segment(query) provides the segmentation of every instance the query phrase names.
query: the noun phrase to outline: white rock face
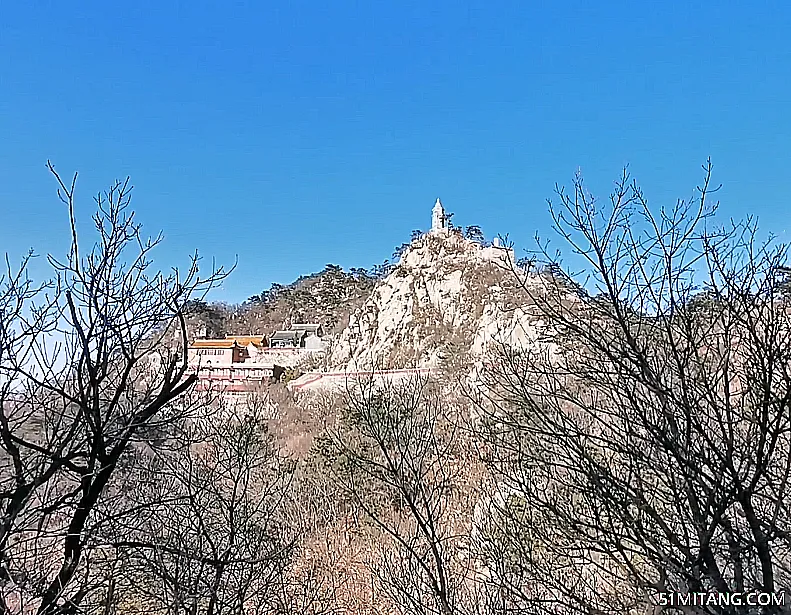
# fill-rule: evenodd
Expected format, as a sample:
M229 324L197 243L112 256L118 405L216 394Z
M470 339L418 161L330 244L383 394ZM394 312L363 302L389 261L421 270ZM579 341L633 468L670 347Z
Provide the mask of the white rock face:
M538 324L526 305L508 310L518 289L510 267L513 262L513 251L495 247L483 247L452 233L431 234L418 238L402 256L398 265L376 288L362 309L351 317L349 325L335 343L330 362L339 369L388 369L408 367L435 367L453 358L470 354L480 357L485 353L492 340L498 339L519 345L530 345L536 337Z

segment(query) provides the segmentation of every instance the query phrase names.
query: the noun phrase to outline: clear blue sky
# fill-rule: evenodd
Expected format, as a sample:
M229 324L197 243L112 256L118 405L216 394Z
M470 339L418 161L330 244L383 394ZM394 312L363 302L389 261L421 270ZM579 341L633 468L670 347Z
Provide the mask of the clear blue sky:
M0 250L16 258L31 247L42 253L64 251L67 226L44 162L50 158L64 175L78 170L83 220L91 213L91 197L115 178L130 175L135 186L134 208L149 231L165 230L166 242L157 255L161 267L183 262L192 249L226 264L238 257L238 269L213 298L238 302L276 282L285 282L334 262L348 268L379 263L416 228L429 227L431 205L439 195L460 225L479 224L488 235L509 232L519 245L529 246L535 231L549 231L545 200L580 167L592 189L604 197L626 163L655 203L689 196L700 177L700 164L712 156L724 215L759 214L763 228L784 237L787 224L791 101L791 8L785 3L671 2L298 2L0 2Z

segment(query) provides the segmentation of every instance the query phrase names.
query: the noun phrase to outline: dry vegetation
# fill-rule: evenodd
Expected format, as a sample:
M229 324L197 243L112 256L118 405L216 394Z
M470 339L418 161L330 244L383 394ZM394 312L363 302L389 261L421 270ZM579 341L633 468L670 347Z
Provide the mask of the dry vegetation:
M431 306L415 306L416 329L425 345L445 348L446 360L433 377L394 381L366 377L348 382L345 391L297 396L278 384L235 405L193 391L184 352L191 327L207 323L213 336L310 319L337 331L353 308L368 299L376 276L330 268L233 309L203 304L204 293L223 273L198 278L197 259L186 274L162 277L147 257L156 242L145 241L129 210L128 184L118 183L100 200L95 220L100 239L87 251L73 233L72 246L51 283L38 287L10 266L0 288L0 613L53 615L211 615L342 614L490 615L521 614L635 615L659 612L651 598L659 592L778 592L791 590L791 372L791 329L785 247L759 244L752 223L713 229L707 169L697 197L666 211L651 212L637 186L623 177L607 209L592 201L579 178L552 210L559 234L586 263L587 280L566 274L548 254L543 274L486 263L462 269L460 297L473 319L455 324ZM507 313L539 318L529 344L495 343L472 380L466 353L490 299ZM676 609L691 614L787 614L788 607L719 606ZM452 260L471 245L430 237L441 259L439 276L455 275ZM56 176L74 228L74 188Z
M329 264L320 272L302 277L288 285L276 285L240 305L233 305L195 301L190 304L188 325L192 334L205 328L208 337L223 337L227 334L251 333L256 334L268 334L275 330L287 328L293 323L320 323L325 332L330 335L340 332L348 323L349 317L369 296L378 279L374 273L359 268L346 272L337 266Z

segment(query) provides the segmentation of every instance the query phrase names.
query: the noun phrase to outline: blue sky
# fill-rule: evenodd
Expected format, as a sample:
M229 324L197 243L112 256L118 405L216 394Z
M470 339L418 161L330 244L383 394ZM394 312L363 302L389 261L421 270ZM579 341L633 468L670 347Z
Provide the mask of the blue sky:
M432 204L439 195L459 225L479 224L487 235L510 233L520 246L530 247L535 231L550 232L545 200L580 167L592 191L605 197L626 163L654 204L689 196L701 176L700 165L711 155L723 216L759 215L762 227L783 238L787 227L791 93L791 8L785 3L671 2L311 2L34 2L0 2L0 250L15 259L32 247L40 254L64 252L67 236L65 214L44 164L49 157L63 174L79 171L80 215L87 222L94 195L116 177L132 176L138 217L153 235L162 228L166 239L156 258L162 268L180 263L196 248L207 259L239 267L213 298L238 302L276 282L283 283L334 262L348 268L379 263L416 228L428 228Z

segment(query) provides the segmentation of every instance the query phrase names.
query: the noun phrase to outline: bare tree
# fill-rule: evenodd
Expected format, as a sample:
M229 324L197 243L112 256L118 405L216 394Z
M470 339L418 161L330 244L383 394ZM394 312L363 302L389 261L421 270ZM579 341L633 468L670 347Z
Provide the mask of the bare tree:
M471 612L467 592L470 585L465 568L454 563L466 536L451 524L453 489L459 474L455 425L445 414L439 393L426 378L418 376L401 382L381 381L372 376L348 385L346 410L340 427L333 432L324 453L332 464L336 479L368 519L381 531L392 539L392 547L373 568L392 601L406 613L447 615L454 613Z
M558 203L550 203L556 231L571 250L578 275L557 267L538 273L514 270L543 323L539 340L530 348L501 344L476 394L482 450L493 473L494 487L480 522L480 546L487 560L491 582L499 586L507 612L620 613L663 611L657 602L672 601L671 592L739 595L743 601L750 592L782 592L791 589L791 553L789 481L791 474L791 327L789 307L777 284L786 262L787 247L759 241L754 219L716 227L710 187L711 165L707 164L696 197L655 211L625 171L606 207L593 199L578 176L571 193L558 189ZM712 603L665 607L663 612L707 613L788 612L776 604L752 607ZM542 244L546 263L560 259Z
M174 429L164 445L156 447L138 467L131 493L126 493L125 506L138 515L122 514L123 523L115 522L108 528L107 543L122 556L125 573L118 583L119 598L123 592L126 605L124 613L149 613L219 615L231 613L298 613L289 601L289 608L279 608L302 590L288 579L297 538L283 514L294 467L276 453L265 422L269 411L253 396L230 407L228 399L204 405L203 416L197 415Z
M76 175L67 185L48 163L59 187L58 194L66 207L71 243L66 259L49 258L54 271L53 281L35 287L26 276L27 261L16 271L9 266L0 291L0 551L0 611L9 612L34 607L43 615L79 612L80 605L91 593L106 591L107 575L93 573L106 554L106 546L100 542L100 514L109 483L125 462L133 443L145 438L161 414L176 403L195 381L187 367L184 310L190 300L199 299L226 274L221 268L200 276L198 256L192 257L185 271L174 270L166 276L153 268L152 254L162 238L146 239L130 208L131 186L128 180L114 183L106 193L97 197L93 219L97 240L87 251L78 239L75 200ZM177 344L164 343L172 334L178 332Z

